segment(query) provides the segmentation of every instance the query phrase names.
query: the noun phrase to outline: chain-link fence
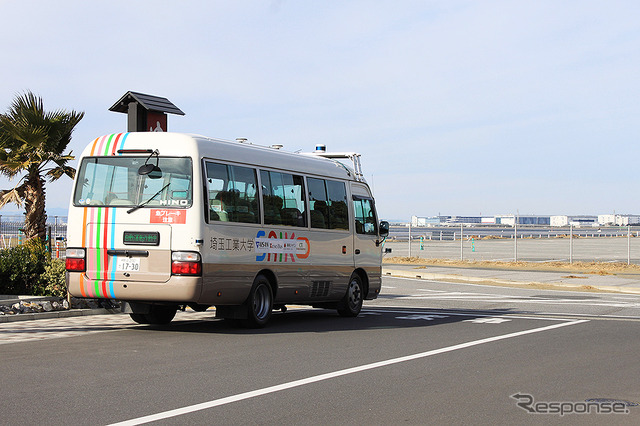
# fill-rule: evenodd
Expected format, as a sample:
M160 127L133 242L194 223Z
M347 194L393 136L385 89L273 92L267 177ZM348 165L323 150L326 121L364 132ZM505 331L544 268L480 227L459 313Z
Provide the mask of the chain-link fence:
M640 264L640 227L630 227L591 228L556 227L516 228L468 228L462 227L432 230L425 228L412 228L410 235L407 227L392 227L392 231L384 246L393 250L385 257L412 257L459 260L492 261L519 261L542 262L552 261L569 262L617 262Z
M8 215L0 215L0 249L14 247L23 244L26 240L23 230L24 226L24 216ZM66 246L67 224L67 216L50 216L47 220L47 244L51 249L53 255L60 257Z

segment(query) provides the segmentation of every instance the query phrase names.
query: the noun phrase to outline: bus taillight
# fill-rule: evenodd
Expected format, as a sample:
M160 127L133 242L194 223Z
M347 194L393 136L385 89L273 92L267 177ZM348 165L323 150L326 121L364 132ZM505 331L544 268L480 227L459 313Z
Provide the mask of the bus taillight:
M66 248L66 254L65 267L67 271L74 272L81 272L85 271L86 267L85 259L86 253L84 248Z
M200 276L202 272L202 264L200 254L195 252L172 252L172 258L171 271L172 275L193 275Z

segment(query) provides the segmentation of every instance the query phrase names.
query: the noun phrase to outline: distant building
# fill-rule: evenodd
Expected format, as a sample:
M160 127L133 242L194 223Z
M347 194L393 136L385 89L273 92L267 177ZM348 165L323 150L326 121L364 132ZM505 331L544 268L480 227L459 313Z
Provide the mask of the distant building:
M524 215L495 215L495 224L499 225L514 226L517 220L517 225L529 225L550 226L550 216Z
M508 215L483 216L438 216L424 217L412 216L411 221L411 226L418 227L454 226L465 225L492 225L513 226L517 223L519 225L563 227L564 226L584 227L605 226L619 226L640 225L640 215L635 215L607 214L595 216L596 215L556 215L552 216L522 215L506 214Z
M577 227L592 226L597 226L599 222L598 220L598 216L580 215L568 216L570 215L559 215L555 216L551 216L551 226L559 227L572 225Z
M479 216L451 216L446 220L445 224L449 225L458 224L480 224L482 218Z
M610 226L615 225L616 218L616 214L605 214L601 215L598 215L598 224L602 226Z
M411 223L412 227L428 227L439 226L443 224L450 216L440 216L424 217L412 216Z
M611 225L622 226L635 225L640 224L640 216L636 215L607 214L603 215L598 215L597 220L598 224L602 226L613 226Z

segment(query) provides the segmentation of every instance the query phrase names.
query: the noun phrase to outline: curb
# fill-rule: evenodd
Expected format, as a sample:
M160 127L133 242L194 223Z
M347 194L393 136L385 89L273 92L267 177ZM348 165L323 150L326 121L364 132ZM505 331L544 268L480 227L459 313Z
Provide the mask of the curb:
M113 314L119 314L121 313L119 309L113 309L97 308L95 309L74 309L62 311L56 311L36 313L32 313L9 315L0 315L0 324L13 322L26 321L45 319L68 318L73 317Z
M428 280L436 280L448 282L459 282L477 284L482 284L491 283L504 286L524 286L533 285L561 287L568 291L574 291L585 288L585 285L556 282L522 281L509 280L486 277L474 277L454 274L422 273L418 272L388 269L383 271L383 276L390 276L406 278L414 278ZM640 288L628 287L622 288L614 286L609 286L593 285L589 284L588 287L596 290L627 294L640 294Z

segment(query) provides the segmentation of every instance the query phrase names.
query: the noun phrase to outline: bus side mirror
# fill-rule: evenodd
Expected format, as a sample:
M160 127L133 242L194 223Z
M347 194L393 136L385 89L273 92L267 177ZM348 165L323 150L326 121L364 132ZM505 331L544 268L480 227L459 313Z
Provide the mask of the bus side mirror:
M389 223L386 221L381 221L380 224L379 228L380 232L380 237L385 238L388 236L389 232Z

